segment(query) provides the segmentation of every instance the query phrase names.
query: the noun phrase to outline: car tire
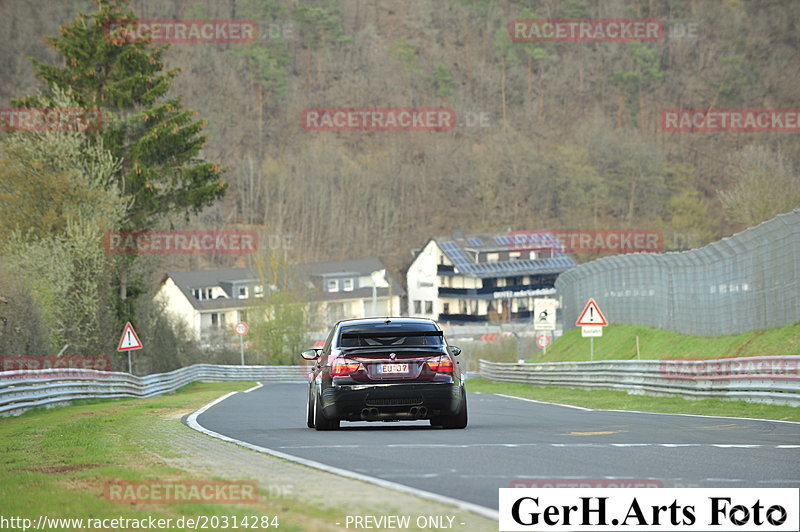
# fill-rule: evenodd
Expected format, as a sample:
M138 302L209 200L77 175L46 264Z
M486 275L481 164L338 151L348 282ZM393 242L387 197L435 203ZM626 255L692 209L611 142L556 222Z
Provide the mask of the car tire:
M314 428L314 414L312 398L311 390L310 387L307 396L307 428Z
M466 395L464 395L462 399L461 406L457 414L450 416L442 416L441 421L442 427L446 429L463 429L467 426L468 420Z
M314 415L313 420L314 428L319 431L332 430L338 430L340 427L340 420L336 419L334 420L330 420L325 417L322 408L321 403L317 394L313 394L315 398L314 403Z

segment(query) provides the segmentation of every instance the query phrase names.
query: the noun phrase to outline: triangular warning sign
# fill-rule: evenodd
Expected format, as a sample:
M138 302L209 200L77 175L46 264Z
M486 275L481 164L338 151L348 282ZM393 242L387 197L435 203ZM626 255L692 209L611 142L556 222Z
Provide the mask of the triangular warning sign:
M135 332L130 322L127 322L123 331L123 333L118 346L118 351L126 351L144 348L142 344Z
M590 298L577 321L576 320L576 325L580 326L593 325L597 325L606 326L608 323L603 315L594 299Z

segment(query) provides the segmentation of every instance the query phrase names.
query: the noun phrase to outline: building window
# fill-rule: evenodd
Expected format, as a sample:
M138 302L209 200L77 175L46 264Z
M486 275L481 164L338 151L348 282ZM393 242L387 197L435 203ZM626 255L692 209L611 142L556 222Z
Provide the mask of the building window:
M422 312L422 301L418 300L414 300L414 314L419 316Z
M248 296L248 288L246 287L239 287L238 291L238 295L240 299L246 299Z
M222 313L211 313L211 329L220 329L225 327L225 315Z
M197 288L192 290L193 296L198 300L206 300L211 299L211 289L207 288L197 289Z
M451 304L447 303L443 303L443 313L445 314L449 314L450 312L449 308Z
M254 288L254 297L259 298L264 296L264 292L263 285L255 285Z
M247 311L246 311L243 310L239 311L239 321L246 322L247 320Z
M343 282L343 290L346 291L351 291L355 288L354 287L353 279L344 279Z
M334 279L330 280L328 280L327 285L327 291L330 292L338 292L339 290L339 284L338 280Z
M425 301L425 314L433 314L433 301Z
M486 256L486 262L498 262L499 260L500 254L498 253L487 253Z
M512 260L517 260L521 258L522 254L522 253L517 251L515 252L510 252L509 255L509 259Z

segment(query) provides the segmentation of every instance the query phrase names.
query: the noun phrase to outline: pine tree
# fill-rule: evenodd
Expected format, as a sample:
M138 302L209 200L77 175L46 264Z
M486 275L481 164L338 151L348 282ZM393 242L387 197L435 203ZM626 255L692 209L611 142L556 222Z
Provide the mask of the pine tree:
M63 59L63 65L51 65L32 59L35 73L46 85L45 92L13 101L14 105L24 107L45 107L52 103L52 95L62 88L80 107L102 110L102 127L85 133L122 162L120 168L109 180L108 187L117 186L130 205L119 229L125 230L149 230L169 215L197 213L225 195L227 185L221 178L224 168L200 159L199 154L207 139L201 135L205 122L194 118L195 112L184 108L179 98L168 98L167 94L180 69L166 70L162 57L169 45L155 46L149 38L133 38L122 31L115 31L116 24L125 27L138 22L135 13L129 9L129 0L95 0L99 10L89 15L81 13L68 25L60 27L60 36L48 37L47 42ZM135 255L120 258L119 293L121 301L140 292L140 287L128 287L128 272L132 270ZM129 302L119 307L120 318L131 317L132 308Z
M113 176L123 194L132 198L124 229L148 229L165 215L175 212L198 212L224 195L228 185L220 178L224 170L220 166L200 160L197 156L207 139L200 134L206 122L193 119L195 112L184 108L179 98L166 98L167 93L180 69L165 70L162 57L169 45L155 46L146 39L131 39L112 30L114 24L128 25L137 22L135 14L127 8L129 0L97 0L99 10L91 15L79 14L71 24L60 28L61 36L47 38L48 44L64 58L64 66L52 65L32 59L36 75L44 82L51 94L58 87L63 88L81 107L102 109L104 121L99 129L87 133L122 161L122 168ZM47 93L16 100L15 105L27 107L48 105Z

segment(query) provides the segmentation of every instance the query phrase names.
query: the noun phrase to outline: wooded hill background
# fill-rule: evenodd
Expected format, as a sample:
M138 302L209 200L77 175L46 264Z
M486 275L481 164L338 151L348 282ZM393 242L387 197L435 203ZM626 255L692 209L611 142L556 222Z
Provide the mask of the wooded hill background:
M800 1L722 0L463 0L221 1L135 0L130 5L141 19L255 19L261 26L261 37L252 45L174 43L166 54L167 66L184 68L171 91L208 121L205 159L227 166L228 195L196 218L175 220L173 228L259 228L275 242L290 239L292 260L305 261L379 256L397 273L411 261L410 249L421 247L429 237L461 229L465 232L545 228L643 228L664 230L668 250L698 246L798 206L800 147L796 133L663 133L658 124L662 108L800 108L800 60L798 32ZM42 37L55 34L79 12L92 12L96 7L88 1L4 0L0 2L0 105L8 108L10 99L34 92L38 85L27 57L57 62ZM665 22L665 39L656 43L512 43L506 25L515 18L657 18ZM299 123L303 108L320 107L453 107L460 125L450 132L306 132ZM246 265L247 257L163 257L163 269ZM483 127L467 127L466 120L489 119Z

